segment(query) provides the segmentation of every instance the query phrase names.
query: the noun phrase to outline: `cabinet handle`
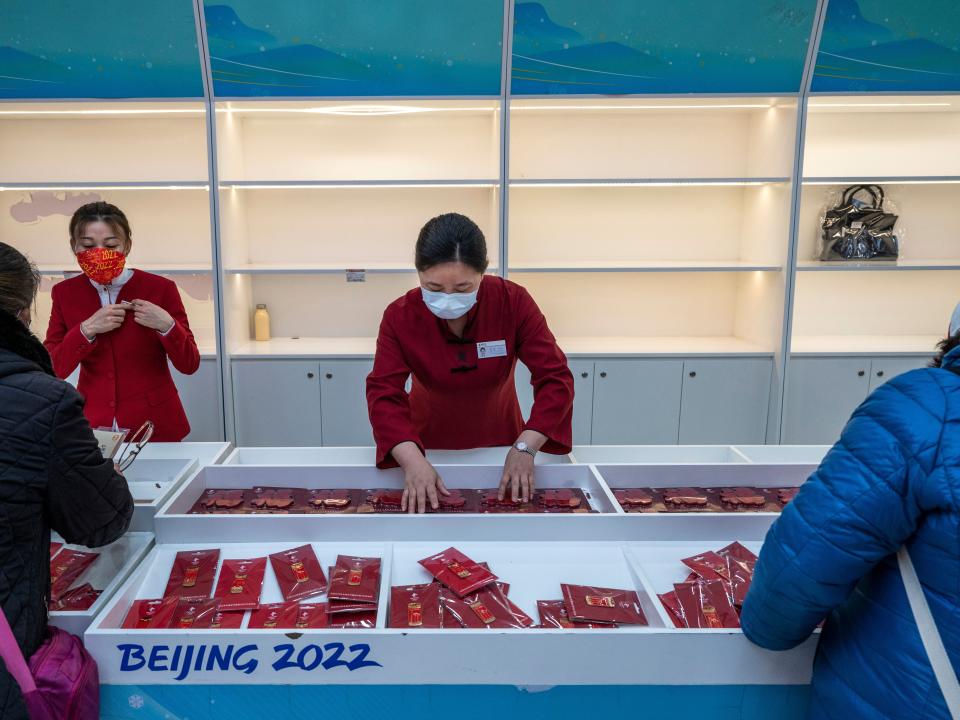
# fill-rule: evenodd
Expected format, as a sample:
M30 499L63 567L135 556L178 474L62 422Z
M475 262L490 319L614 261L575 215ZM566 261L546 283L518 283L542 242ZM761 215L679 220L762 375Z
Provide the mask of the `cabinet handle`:
M315 376L313 372L308 372L307 375L308 379L313 379Z
M877 372L877 376L879 377L883 377L884 375L884 371L881 370Z
M865 375L865 371L863 370L858 371L858 377L862 377Z
M692 371L688 373L690 378L695 378L697 374L696 371Z
M589 374L586 372L582 372L581 375L581 377L585 379L588 378Z
M328 380L333 378L333 374L328 372L328 373L325 374L325 378L328 379Z
M600 377L602 378L606 378L607 377L607 373L604 371L600 373Z

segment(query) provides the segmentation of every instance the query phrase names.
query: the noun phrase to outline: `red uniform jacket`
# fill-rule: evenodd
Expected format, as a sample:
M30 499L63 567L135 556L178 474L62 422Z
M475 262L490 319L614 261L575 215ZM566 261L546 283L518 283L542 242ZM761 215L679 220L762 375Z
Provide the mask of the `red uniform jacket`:
M165 309L175 319L175 326L166 336L136 323L131 311L118 330L98 336L92 344L81 333L80 324L101 308L100 296L86 276L79 275L59 283L52 290L53 308L45 342L58 377L67 378L80 365L81 369L78 390L86 398L85 413L92 427L111 426L115 418L120 427L136 430L148 419L155 424L154 441L180 441L189 433L190 428L167 362L168 357L176 369L185 374L193 374L199 367L200 355L176 286L171 280L135 269L133 276L121 287L117 301L140 299L149 301Z
M367 378L367 403L377 449L378 467L394 466L390 451L401 442L413 441L422 449L460 449L512 445L525 428L547 435L546 452L561 454L571 451L574 382L566 360L537 305L524 288L501 278L484 276L476 305L470 312L462 340L450 332L447 322L434 316L424 302L419 288L412 290L386 308L380 328L373 371ZM524 425L515 387L514 372L518 358L531 370L535 401L529 421ZM506 341L506 356L479 358L478 343ZM413 380L410 395L405 390L405 383L412 372Z

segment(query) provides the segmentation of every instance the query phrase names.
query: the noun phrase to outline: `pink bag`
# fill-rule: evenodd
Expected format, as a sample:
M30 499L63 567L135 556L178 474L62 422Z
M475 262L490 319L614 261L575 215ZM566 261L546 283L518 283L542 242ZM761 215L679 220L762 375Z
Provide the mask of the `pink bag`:
M20 687L31 720L96 720L99 716L99 681L97 665L77 637L52 626L48 627L48 637L27 664L12 632L4 613L0 610L0 654L9 672Z

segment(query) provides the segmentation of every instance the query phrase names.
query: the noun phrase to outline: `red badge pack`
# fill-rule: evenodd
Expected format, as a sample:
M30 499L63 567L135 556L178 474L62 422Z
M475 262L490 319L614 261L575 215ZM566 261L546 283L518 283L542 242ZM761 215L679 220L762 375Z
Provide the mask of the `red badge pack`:
M331 575L328 597L330 601L337 601L366 604L374 604L378 603L380 578L381 562L380 558L369 558L339 555Z
M676 628L683 628L687 627L684 618L683 612L678 599L676 591L672 591L658 596Z
M404 586L391 587L390 615L390 628L419 628L438 629L442 627L440 596L440 583L429 583L420 585Z
M103 591L94 589L89 583L84 583L83 585L70 589L63 593L55 603L51 603L50 610L57 611L84 611L89 609L99 597Z
M93 552L86 552L74 550L67 548L60 551L51 563L51 600L55 602L65 593L79 576L97 560L100 554Z
M248 625L248 629L290 629L295 626L299 605L295 602L284 602L261 605L257 610L252 612Z
M717 553L712 551L707 552L681 560L681 562L692 570L701 578L705 580L722 580L729 581L729 577L726 560Z
M159 599L136 600L132 605L122 625L123 629L150 629L167 628L174 615L179 601L177 597L170 596Z
M526 628L533 625L533 620L510 601L495 583L461 598L449 593L441 593L441 601L444 611L444 622L448 616L458 622L462 627L476 629Z
M580 629L591 628L613 628L617 626L611 623L579 622L571 620L566 610L564 601L560 600L541 601L537 602L538 611L540 618L541 627L546 628Z
M341 613L329 616L329 627L339 629L371 629L376 627L377 617L377 609L367 611L350 613Z
M666 489L662 491L663 503L666 511L674 512L715 511L719 509L719 500L714 493L701 488L684 487Z
M442 552L419 561L420 564L438 580L462 597L493 583L497 580L497 576L475 562L455 548L451 547Z
M368 507L370 511L377 513L401 513L403 491L390 489L369 490L365 503Z
M240 629L245 613L241 611L228 612L218 608L213 614L207 627L209 629Z
M209 628L218 610L218 601L209 599L181 599L177 605L169 625L173 629L190 629L195 628L200 629Z
M328 628L329 624L328 608L326 603L318 603L314 604L300 604L297 609L296 616L294 623L294 628L299 630L305 629Z
M730 601L725 584L718 580L699 582L699 599L700 611L706 622L708 628L740 628L739 616Z
M627 624L648 625L641 608L636 591L564 584L560 584L567 613L572 620Z
M50 559L52 560L60 550L63 546L63 543L57 542L50 542Z
M220 553L218 548L209 550L181 551L176 554L164 595L182 598L209 598L212 590Z
M297 601L325 593L327 586L327 580L311 545L304 545L299 547L273 554L269 556L273 569L284 599L288 601Z
M628 512L648 512L657 510L655 506L658 500L658 494L650 488L627 488L625 489L615 489L614 494L616 499L623 509Z
M720 498L724 510L744 511L742 510L759 511L764 510L767 503L767 498L762 492L755 488L745 487L734 487L720 489Z
M250 494L249 504L253 512L281 514L289 513L295 506L295 490L286 488L255 487Z
M244 497L244 491L237 489L207 489L201 496L190 511L190 514L229 514L243 511Z
M352 491L347 489L329 489L327 490L311 490L307 493L306 502L308 512L319 513L337 513L356 512Z
M220 608L225 611L253 610L258 607L264 579L266 566L266 558L255 558L238 560L224 560L220 572L219 580L214 595L220 603Z

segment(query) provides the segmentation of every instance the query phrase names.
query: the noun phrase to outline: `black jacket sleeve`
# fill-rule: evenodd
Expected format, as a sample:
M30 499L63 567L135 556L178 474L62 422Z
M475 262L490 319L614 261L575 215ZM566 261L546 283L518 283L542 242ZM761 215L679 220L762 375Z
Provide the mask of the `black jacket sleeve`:
M69 384L65 388L55 410L49 436L51 444L48 460L48 487L46 508L51 527L69 543L95 547L106 545L117 539L128 529L133 513L133 500L125 478L115 471L112 461L103 458L99 446L83 413L83 400Z

